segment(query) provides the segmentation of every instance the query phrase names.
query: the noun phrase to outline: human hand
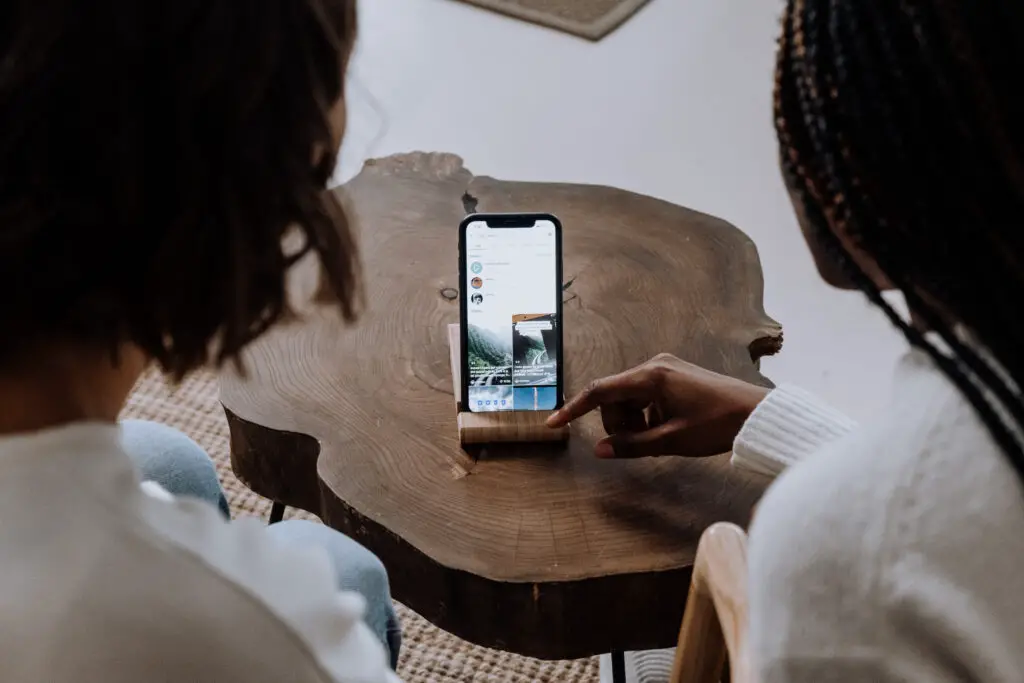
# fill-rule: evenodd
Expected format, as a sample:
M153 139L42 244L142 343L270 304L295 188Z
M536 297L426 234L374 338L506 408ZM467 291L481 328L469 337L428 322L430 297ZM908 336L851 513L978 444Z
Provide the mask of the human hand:
M707 370L667 354L660 354L646 363L619 374L595 381L548 418L547 425L553 428L561 427L596 409L600 409L604 428L609 436L596 443L595 454L602 458L627 458L670 454L697 457L711 456L731 450L733 441L747 418L768 393L768 389Z

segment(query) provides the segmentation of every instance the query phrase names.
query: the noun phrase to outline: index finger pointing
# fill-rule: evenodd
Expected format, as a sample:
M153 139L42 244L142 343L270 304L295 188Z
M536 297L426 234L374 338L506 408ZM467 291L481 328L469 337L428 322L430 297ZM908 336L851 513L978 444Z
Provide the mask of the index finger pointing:
M565 425L608 403L615 403L631 399L644 398L642 368L635 368L622 373L593 381L581 392L568 401L564 406L549 417L546 423L548 427L557 428Z

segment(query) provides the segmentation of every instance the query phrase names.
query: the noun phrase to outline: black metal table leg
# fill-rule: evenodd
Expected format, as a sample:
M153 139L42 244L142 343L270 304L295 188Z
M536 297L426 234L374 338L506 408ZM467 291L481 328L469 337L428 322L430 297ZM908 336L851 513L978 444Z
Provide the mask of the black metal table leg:
M612 683L626 683L625 655L624 651L618 650L612 650L610 654L612 671Z
M286 510L286 506L282 503L274 502L271 511L268 525L274 524L283 520L284 514Z

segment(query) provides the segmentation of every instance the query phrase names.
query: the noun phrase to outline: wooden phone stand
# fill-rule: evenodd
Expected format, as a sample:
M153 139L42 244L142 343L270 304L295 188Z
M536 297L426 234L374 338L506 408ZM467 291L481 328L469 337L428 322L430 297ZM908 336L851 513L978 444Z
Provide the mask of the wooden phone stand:
M453 390L457 413L457 422L460 442L463 446L506 442L560 442L568 439L569 431L568 427L557 429L548 428L544 422L550 413L530 411L513 411L482 413L474 413L461 406L461 337L459 324L448 324L448 333L451 371L453 379Z

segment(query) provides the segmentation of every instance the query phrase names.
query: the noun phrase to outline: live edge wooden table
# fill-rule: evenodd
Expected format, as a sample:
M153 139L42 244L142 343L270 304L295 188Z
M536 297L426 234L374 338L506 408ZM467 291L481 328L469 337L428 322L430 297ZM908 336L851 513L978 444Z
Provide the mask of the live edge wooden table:
M568 659L608 652L674 646L679 629L698 538L710 523L724 519L745 525L766 482L730 468L727 455L705 459L665 458L604 462L593 457L593 443L603 435L599 415L590 415L573 425L568 446L509 445L465 453L458 442L445 326L458 320L457 226L467 211L546 211L560 216L564 226L564 324L567 391L574 394L591 379L619 372L663 351L751 382L765 383L756 361L781 347L781 328L762 311L762 276L755 246L741 231L722 220L655 199L607 187L503 181L473 175L455 155L418 153L371 161L343 190L360 230L368 310L355 326L345 326L325 304L260 339L246 354L247 375L223 374L220 395L230 422L232 469L252 490L274 501L308 510L365 545L385 562L395 597L438 626L471 642L543 659Z

